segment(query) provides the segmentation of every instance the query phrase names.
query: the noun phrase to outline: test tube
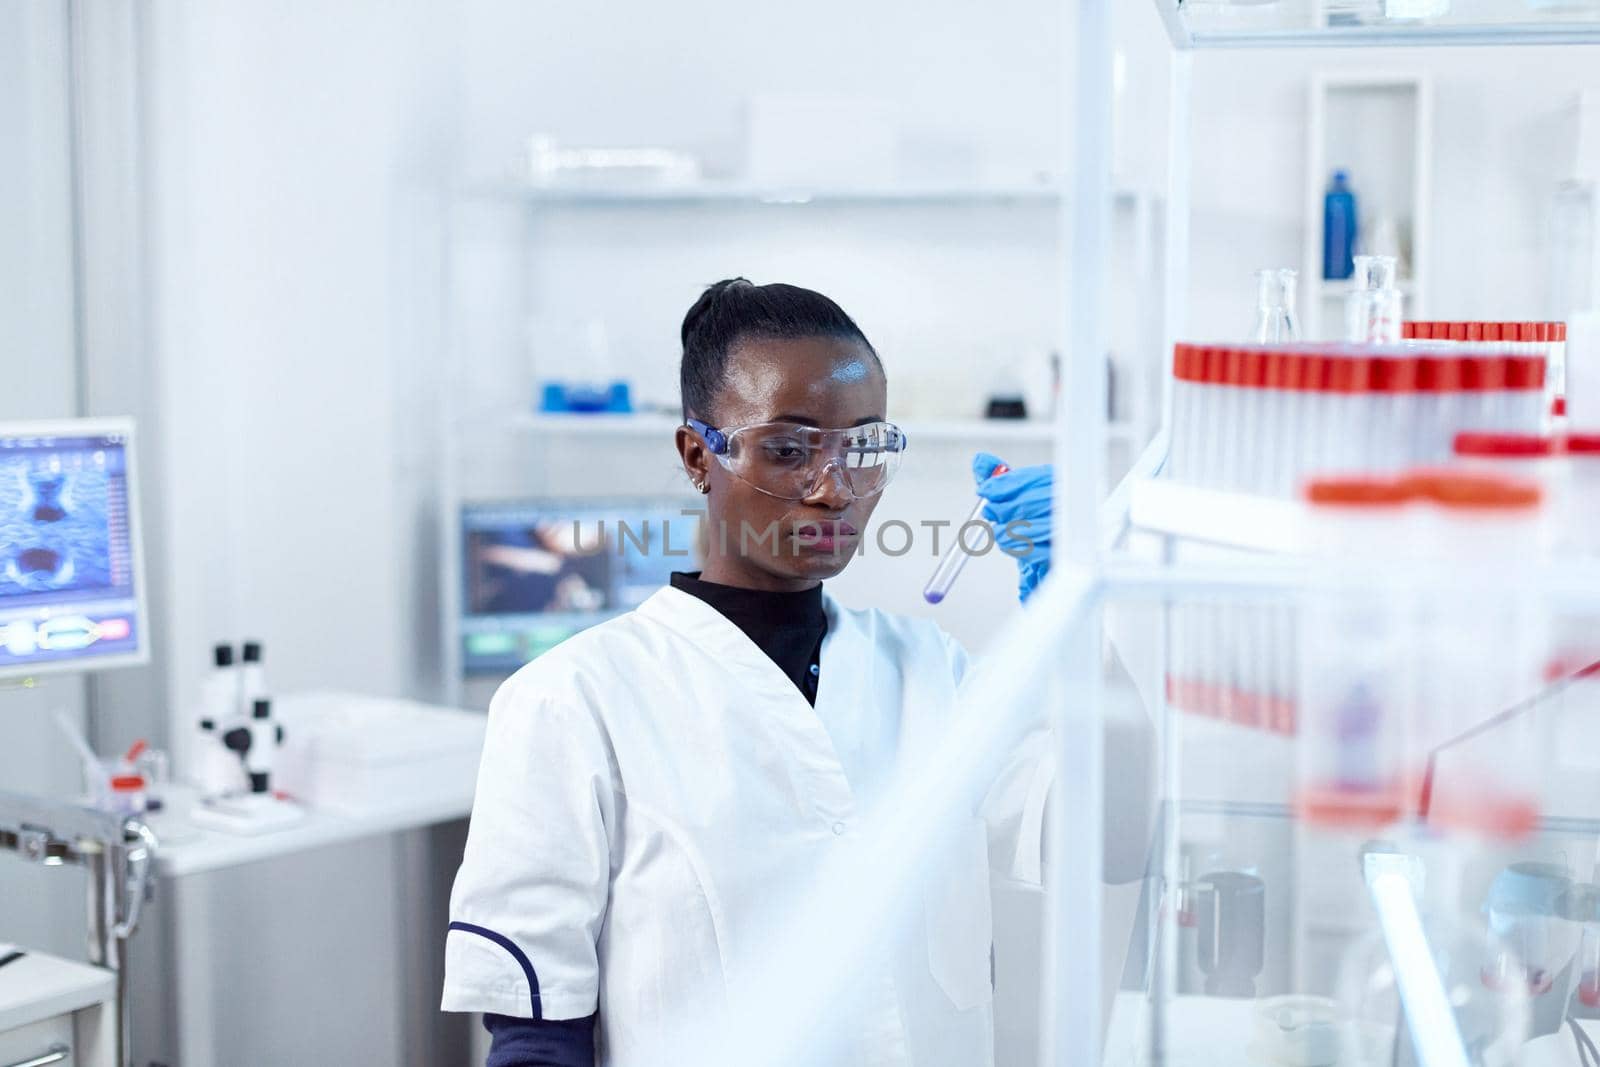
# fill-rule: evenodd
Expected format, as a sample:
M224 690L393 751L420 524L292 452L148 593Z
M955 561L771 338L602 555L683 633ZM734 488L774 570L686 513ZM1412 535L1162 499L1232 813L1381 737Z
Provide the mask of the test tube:
M968 517L956 531L951 543L923 590L924 599L931 604L939 604L946 596L964 567L969 555L962 546L961 531L970 523L982 520L986 501L980 497ZM1010 467L1002 463L998 465L990 472L989 477L995 477L1008 472Z

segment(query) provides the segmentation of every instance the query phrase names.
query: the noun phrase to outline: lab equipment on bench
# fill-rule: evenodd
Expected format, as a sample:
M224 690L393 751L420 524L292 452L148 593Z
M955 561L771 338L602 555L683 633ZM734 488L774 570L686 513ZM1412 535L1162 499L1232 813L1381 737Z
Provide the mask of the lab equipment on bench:
M0 423L0 588L0 677L130 665L148 660L133 423L124 419L86 419L48 423Z
M626 381L616 380L607 383L547 382L540 384L539 410L544 413L557 414L627 414L634 411L630 386Z
M876 422L839 429L823 429L785 422L772 422L720 429L690 417L685 424L700 436L722 467L758 491L778 499L799 501L814 493L828 471L837 471L852 498L860 499L882 493L900 467L907 444L906 434L891 422Z
M297 804L274 793L272 782L272 773L278 750L285 740L285 728L273 718L271 702L265 698L253 701L250 716L225 727L213 725L212 729L225 749L236 757L248 781L248 791L201 799L189 815L197 825L236 834L258 834L291 826L305 818L305 811Z
M1353 344L1395 344L1401 340L1403 315L1403 296L1397 285L1397 262L1394 256L1361 255L1354 257L1353 288L1346 298L1346 341Z
M288 730L275 772L278 786L310 807L351 817L368 816L393 809L398 801L420 804L438 803L470 806L472 786L482 752L485 725L483 714L407 701L338 692L317 691L283 695L274 702L274 714Z
M696 541L704 520L704 503L699 497L571 498L465 502L461 512L461 589L454 604L463 670L469 674L509 674L574 634L635 607L668 582L671 571L695 569Z
M948 594L971 554L963 540L964 531L975 523L982 524L987 501L980 496L973 509L963 524L956 530L951 542L925 587L923 594L926 601L931 604L939 604ZM990 469L986 477L994 477L1008 472L1010 468L1002 462L995 465Z
M1287 268L1268 268L1257 271L1258 302L1255 323L1250 340L1256 343L1284 343L1299 340L1296 307L1298 272Z

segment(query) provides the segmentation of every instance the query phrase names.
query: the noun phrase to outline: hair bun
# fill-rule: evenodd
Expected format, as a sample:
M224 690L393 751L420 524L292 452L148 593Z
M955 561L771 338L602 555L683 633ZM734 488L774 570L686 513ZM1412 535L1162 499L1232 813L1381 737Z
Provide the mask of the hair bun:
M707 287L685 315L680 332L680 341L686 349L691 347L691 341L706 325L713 325L722 315L731 292L741 289L755 289L754 283L741 276L718 281Z

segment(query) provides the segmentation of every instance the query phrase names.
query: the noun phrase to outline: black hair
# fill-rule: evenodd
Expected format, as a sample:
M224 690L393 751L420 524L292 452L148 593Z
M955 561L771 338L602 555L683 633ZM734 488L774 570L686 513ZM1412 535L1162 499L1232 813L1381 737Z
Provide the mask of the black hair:
M682 352L679 381L684 417L711 418L711 406L726 378L729 356L740 341L751 338L784 339L823 337L851 340L864 346L877 362L879 356L856 323L839 305L819 292L783 283L756 285L741 276L717 282L704 291L685 315L681 330Z

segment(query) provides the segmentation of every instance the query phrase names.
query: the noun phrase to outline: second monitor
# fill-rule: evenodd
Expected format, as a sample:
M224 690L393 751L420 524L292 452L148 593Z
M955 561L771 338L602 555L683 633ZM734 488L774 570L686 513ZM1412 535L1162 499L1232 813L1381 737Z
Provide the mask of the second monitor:
M671 571L697 570L701 556L694 540L701 521L693 509L704 504L698 497L668 498L651 497L608 500L532 500L465 504L461 518L462 576L460 631L462 665L466 674L509 673L575 633L635 607L668 582Z

